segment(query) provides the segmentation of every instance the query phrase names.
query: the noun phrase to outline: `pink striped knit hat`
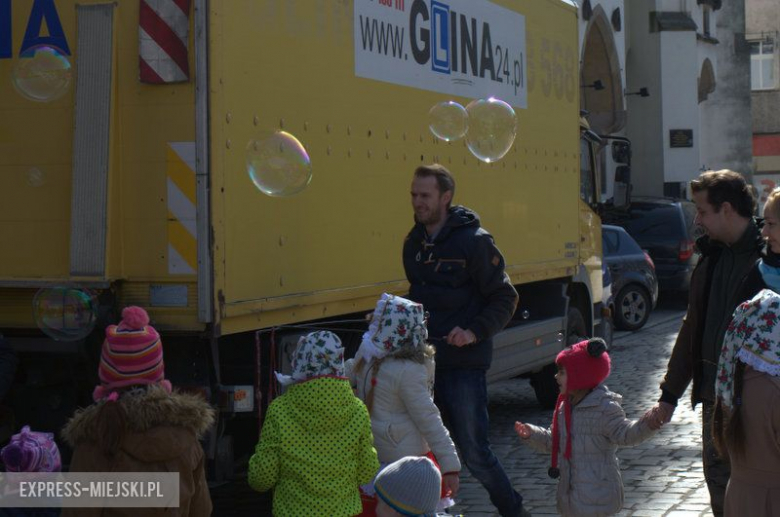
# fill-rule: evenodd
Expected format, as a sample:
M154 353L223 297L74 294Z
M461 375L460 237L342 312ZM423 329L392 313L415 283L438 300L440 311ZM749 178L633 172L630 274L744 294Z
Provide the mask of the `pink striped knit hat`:
M122 320L119 325L110 325L106 330L106 338L103 344L99 370L101 385L96 387L93 393L93 399L97 401L107 398L116 399L115 389L138 385L159 384L170 393L171 383L164 378L163 352L159 334L149 323L149 316L143 308L131 305L122 311Z

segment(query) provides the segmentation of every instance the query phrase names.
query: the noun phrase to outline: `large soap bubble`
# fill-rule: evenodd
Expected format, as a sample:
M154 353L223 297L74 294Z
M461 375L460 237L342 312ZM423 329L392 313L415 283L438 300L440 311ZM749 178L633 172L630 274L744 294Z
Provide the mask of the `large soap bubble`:
M469 128L466 137L466 142L469 149L476 158L487 163L495 162L505 156L512 146L516 137L517 123L517 117L512 107L505 102L495 98L473 100L466 108L469 119Z
M467 110L461 105L453 101L444 101L435 105L430 109L428 117L430 131L438 138L448 142L460 139L465 135L469 127Z
M310 157L301 142L292 135L284 131L277 131L261 139L250 141L247 147L246 163L249 177L258 189L269 196L278 197L290 196L299 193L308 186L312 178L312 169Z
M41 45L25 51L25 55L18 60L13 70L12 81L16 90L27 99L40 102L46 102L54 100L62 96L68 91L71 81L71 64L67 56L59 50L51 46Z
M38 327L48 336L58 341L72 341L84 338L93 330L96 320L96 303L92 295L83 289L62 287L56 288L42 288L36 294L33 301L33 316Z

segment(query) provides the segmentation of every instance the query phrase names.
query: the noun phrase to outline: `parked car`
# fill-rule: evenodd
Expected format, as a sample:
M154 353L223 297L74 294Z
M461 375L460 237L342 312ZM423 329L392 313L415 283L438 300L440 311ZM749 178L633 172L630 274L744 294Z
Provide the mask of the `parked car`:
M664 291L688 292L691 275L699 256L694 245L700 232L694 222L696 212L694 204L690 201L670 198L640 197L633 197L629 209L625 211L611 211L604 214L604 222L623 227L634 238L641 248L647 251L655 264L660 289Z
M623 228L616 226L602 225L602 236L604 261L611 277L611 290L613 294L609 305L613 312L614 327L624 330L636 330L644 326L657 303L658 297L658 282L655 271L655 267L652 259Z

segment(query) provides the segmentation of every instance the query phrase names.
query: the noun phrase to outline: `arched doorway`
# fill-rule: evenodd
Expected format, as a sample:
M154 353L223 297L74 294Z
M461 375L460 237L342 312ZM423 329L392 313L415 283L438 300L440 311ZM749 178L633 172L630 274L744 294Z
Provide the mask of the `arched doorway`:
M624 88L621 76L620 63L610 20L601 5L597 5L592 11L585 34L581 60L581 108L589 112L588 119L594 131L603 134L614 133L624 128L626 121L626 112L623 92Z
M700 74L698 78L698 102L701 103L707 100L708 96L715 91L716 85L716 81L712 63L710 59L706 58L703 63Z

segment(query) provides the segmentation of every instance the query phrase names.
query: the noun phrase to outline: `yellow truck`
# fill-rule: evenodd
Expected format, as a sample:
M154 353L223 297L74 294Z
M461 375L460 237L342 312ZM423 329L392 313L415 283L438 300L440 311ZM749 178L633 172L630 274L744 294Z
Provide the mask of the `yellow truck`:
M401 260L401 245L413 222L409 194L412 172L421 163L441 162L457 177L456 202L475 209L501 249L521 299L512 323L496 338L491 380L529 376L541 403L551 405L557 393L551 364L565 342L598 332L604 322L600 222L601 176L594 155L601 142L581 118L576 4L566 0L196 0L0 0L0 182L4 199L0 206L0 329L21 358L11 401L19 421L55 430L77 404L88 403L104 329L128 305L144 306L164 339L166 372L175 384L199 389L221 407L220 424L208 447L223 465L248 450L257 434L257 415L274 387L268 371L284 367L297 336L311 328L336 328L353 351L366 325L358 321L384 292L408 292ZM511 105L517 118L516 139L506 155L488 162L476 158L464 140L445 141L431 134L429 111L442 102L468 103L493 97ZM285 190L263 189L263 145L300 146L283 157L289 170L302 174Z

